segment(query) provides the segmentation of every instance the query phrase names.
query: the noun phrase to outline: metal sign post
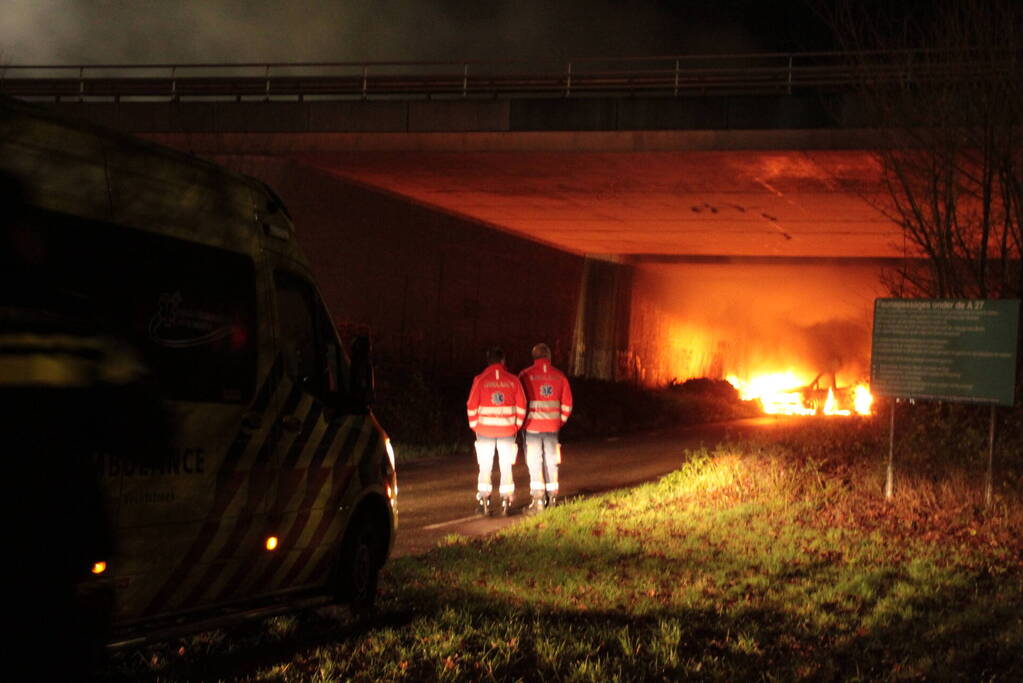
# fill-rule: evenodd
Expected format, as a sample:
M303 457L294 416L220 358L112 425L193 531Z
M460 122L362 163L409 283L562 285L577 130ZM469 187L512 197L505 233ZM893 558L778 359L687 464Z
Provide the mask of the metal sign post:
M985 482L985 505L989 507L991 505L993 494L993 456L995 436L996 416L996 406L991 404L990 413L989 448L987 462L987 468Z
M894 482L894 437L895 415L896 405L899 399L893 399L891 404L890 419L889 451L886 470L885 498L889 500L893 498Z

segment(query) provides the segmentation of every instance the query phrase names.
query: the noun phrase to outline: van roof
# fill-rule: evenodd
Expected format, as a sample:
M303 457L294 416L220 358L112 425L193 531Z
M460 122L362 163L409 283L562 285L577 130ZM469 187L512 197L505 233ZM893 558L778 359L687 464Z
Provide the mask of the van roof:
M242 251L250 251L253 238L261 239L260 216L284 205L263 182L194 156L86 122L69 119L44 108L0 96L0 169L21 178L27 188L29 203L50 210L176 236ZM292 234L291 222L278 216L274 221L276 227L284 227Z

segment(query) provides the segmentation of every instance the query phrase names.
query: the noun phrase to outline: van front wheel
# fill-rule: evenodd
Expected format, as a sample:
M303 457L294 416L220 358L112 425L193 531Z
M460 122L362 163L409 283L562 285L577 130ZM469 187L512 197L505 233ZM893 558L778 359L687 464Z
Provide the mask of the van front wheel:
M339 602L348 603L355 616L364 617L372 613L375 603L380 562L379 557L379 549L383 540L382 533L369 515L361 513L352 523L342 543L338 565L338 573L336 583L336 596Z

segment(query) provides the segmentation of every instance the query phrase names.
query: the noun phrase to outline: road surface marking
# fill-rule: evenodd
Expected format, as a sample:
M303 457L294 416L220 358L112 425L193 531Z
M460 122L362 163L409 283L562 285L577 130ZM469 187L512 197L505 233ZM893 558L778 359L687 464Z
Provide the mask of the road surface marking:
M440 528L457 524L478 519L484 519L480 516L475 515L448 521L420 527L424 530L428 530Z

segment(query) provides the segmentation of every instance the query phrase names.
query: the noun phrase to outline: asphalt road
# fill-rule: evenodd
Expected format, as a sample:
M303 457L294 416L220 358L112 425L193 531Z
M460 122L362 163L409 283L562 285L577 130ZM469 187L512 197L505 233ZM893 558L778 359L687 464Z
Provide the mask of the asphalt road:
M477 467L474 453L470 451L461 457L426 460L398 466L398 495L399 525L392 558L421 554L433 548L445 535L483 536L522 519L522 511L529 502L528 473L521 450L514 471L516 487L515 504L509 517L482 518L474 516ZM750 419L682 427L592 441L563 444L560 477L561 497L572 498L637 485L657 478L680 467L684 461L684 450L702 446L711 447L722 441L776 426L780 418L763 417ZM495 492L497 471L495 462Z

